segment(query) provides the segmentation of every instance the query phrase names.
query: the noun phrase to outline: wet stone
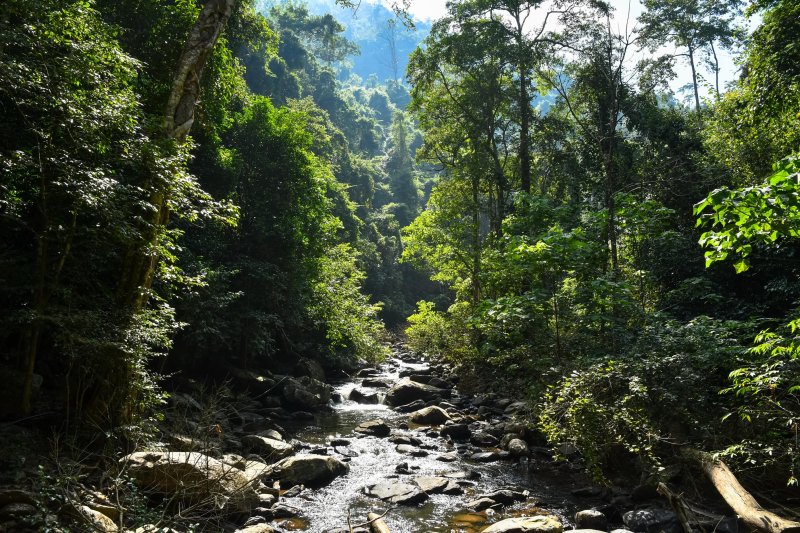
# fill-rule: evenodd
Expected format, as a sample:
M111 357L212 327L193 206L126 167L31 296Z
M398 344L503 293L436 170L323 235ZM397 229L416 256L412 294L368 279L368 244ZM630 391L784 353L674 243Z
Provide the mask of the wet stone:
M408 413L416 411L425 407L425 403L421 400L415 400L415 401L399 406L395 407L395 410L401 413Z
M500 441L494 436L486 432L479 432L472 435L469 440L472 444L477 446L484 447L496 446Z
M524 517L512 518L500 521L483 530L483 533L563 533L563 527L559 521L555 518L550 516L536 516L534 517Z
M466 507L471 510L478 511L483 511L499 504L493 500L489 498L479 498L474 500L473 500L466 503Z
M526 500L528 496L527 492L508 490L510 489L502 489L479 495L478 498L487 498L503 505L510 505L516 502Z
M415 478L414 477L414 482L418 485L420 489L429 494L435 494L442 493L452 481L442 477L426 476L420 476Z
M416 445L421 445L422 441L416 437L405 435L394 435L389 438L389 441L395 444Z
M380 397L378 393L372 392L363 391L357 388L355 388L349 393L348 398L352 401L363 404L380 404Z
M393 503L404 505L415 505L428 499L428 495L421 491L417 486L397 481L387 480L366 488L365 493L369 496Z
M389 435L391 431L388 425L381 419L368 421L361 424L355 428L355 431L362 434L380 437L385 437Z
M510 458L510 454L507 452L499 452L489 451L487 452L481 452L470 455L470 460L477 462L491 462Z
M470 438L471 432L469 428L466 424L453 424L443 426L440 430L440 435L443 437L449 437L454 440L467 440Z
M362 381L362 386L366 387L379 388L390 388L390 384L384 380L373 378L367 378Z
M347 447L343 446L334 446L334 452L345 457L349 457L352 458L360 456L358 453Z

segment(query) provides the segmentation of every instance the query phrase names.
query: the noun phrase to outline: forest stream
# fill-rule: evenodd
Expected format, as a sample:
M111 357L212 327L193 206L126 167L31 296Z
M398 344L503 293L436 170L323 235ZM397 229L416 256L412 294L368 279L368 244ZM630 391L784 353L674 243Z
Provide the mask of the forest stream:
M349 465L349 472L323 487L313 490L291 491L282 495L288 507L302 510L299 517L276 522L284 530L338 531L350 521L353 525L363 522L369 512L386 513L384 520L393 533L450 532L474 532L502 519L517 516L557 515L564 524L569 524L579 503L570 491L577 488L570 480L581 478L568 463L562 463L560 468L535 468L537 451L545 463L551 463L549 449L533 450L531 457L514 458L498 447L504 425L514 418L502 409L492 406L509 404L509 400L464 396L455 387L450 399L429 401L444 408L456 421L463 416L470 422L470 436L462 435L459 440L441 436L440 429L448 426L409 423L408 408L393 409L384 403L387 391L404 377L440 380L426 363L418 361L400 345L393 347L393 357L376 369L364 369L351 378L335 384L334 402L331 410L315 414L314 423L299 422L285 426L296 440L308 445L310 453L332 455L342 459ZM420 486L428 491L415 491L403 506L368 495L367 488L388 481L389 492L403 493L393 487L394 482L409 487ZM380 419L392 429L389 435L381 436L360 434L359 425ZM487 494L506 489L495 497L501 500L508 494L516 501L504 506L499 502L474 503ZM360 403L349 398L372 402L377 397L381 403Z

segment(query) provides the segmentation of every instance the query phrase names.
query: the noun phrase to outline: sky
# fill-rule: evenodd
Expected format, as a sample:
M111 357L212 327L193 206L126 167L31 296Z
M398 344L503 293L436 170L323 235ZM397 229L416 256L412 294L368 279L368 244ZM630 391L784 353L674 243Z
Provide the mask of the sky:
M446 12L446 0L411 0L410 11L413 16L421 20L432 20L444 16ZM630 23L632 27L636 19L643 9L640 0L610 0L619 21L620 29L624 30L626 16L630 8ZM679 91L691 82L691 72L687 63L679 58L676 68L677 77L671 84L672 89L677 93L679 98L686 97L687 99L691 97L690 91ZM721 68L720 77L722 88L726 83L735 79L738 75L738 70L730 54L723 51L719 52ZM713 73L700 67L701 73L706 74L709 82L713 82ZM392 0L364 0L374 2L380 1L388 6L392 5ZM707 96L709 90L703 89L700 95ZM659 51L665 53L675 52L674 50L666 49Z

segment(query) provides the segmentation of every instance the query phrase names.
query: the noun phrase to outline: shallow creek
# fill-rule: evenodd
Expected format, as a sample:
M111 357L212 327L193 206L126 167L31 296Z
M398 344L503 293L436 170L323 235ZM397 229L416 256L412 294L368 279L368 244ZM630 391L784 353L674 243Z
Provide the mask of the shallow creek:
M385 405L360 404L347 399L352 389L357 387L367 392L385 393L387 389L373 389L361 385L361 377L334 385L342 400L334 405L332 411L317 414L313 423L304 422L291 429L295 439L313 446L326 447L334 437L350 440L349 473L320 489L306 490L298 497L286 499L286 503L301 509L303 518L276 524L285 530L303 530L317 532L341 529L348 525L348 512L353 525L366 521L367 512L384 513L391 504L365 495L364 487L390 478L410 482L415 476L443 476L462 471L477 472L481 477L468 484L464 481L465 494L454 496L438 494L418 506L394 506L384 518L392 533L468 533L480 531L488 524L510 516L541 514L558 514L566 525L576 509L575 502L571 501L568 484L556 479L546 480L539 474L531 474L527 462L498 461L491 463L475 463L460 456L456 461L447 463L436 460L437 455L453 450L453 445L441 437L427 435L429 428L411 426L408 430L396 429L407 419L407 415L399 413ZM396 445L386 438L359 435L353 431L360 423L379 418L387 422L394 433L413 435L423 442L418 447L430 453L424 457L415 457L396 451ZM478 513L467 511L464 504L482 493L510 486L529 491L531 498L495 513L491 510ZM404 362L399 359L392 359L383 365L377 378L392 383L398 380L400 371L425 369L427 365ZM407 462L412 470L410 475L395 474L396 465Z

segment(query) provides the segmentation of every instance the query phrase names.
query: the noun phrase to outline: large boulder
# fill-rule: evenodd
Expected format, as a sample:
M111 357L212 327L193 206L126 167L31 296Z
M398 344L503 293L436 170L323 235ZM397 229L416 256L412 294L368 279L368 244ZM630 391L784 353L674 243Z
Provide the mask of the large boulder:
M294 369L294 374L297 376L306 376L321 382L325 382L326 378L325 372L321 364L317 360L306 358L300 358Z
M398 406L410 403L416 400L427 401L444 398L449 398L452 392L448 389L442 389L413 381L405 377L399 381L387 392L386 403L393 406Z
M309 454L286 458L271 467L270 477L277 479L287 486L296 485L320 486L329 483L337 477L345 474L350 470L347 465L335 457Z
M124 457L119 461L121 468L129 473L140 487L170 495L177 494L182 498L209 507L226 507L237 511L246 512L259 502L258 495L254 488L255 480L246 475L243 471L203 454L195 452L137 452Z
M348 399L355 402L363 404L380 404L380 397L378 393L374 392L368 392L355 388L348 394Z
M253 435L248 435L241 439L242 445L264 458L270 460L276 460L281 459L293 453L293 447L288 443L265 436Z
M292 378L287 378L284 383L282 391L282 396L284 400L289 406L303 410L315 410L326 406L331 398L332 388L328 385L322 382L307 376L304 376L296 379Z
M496 523L481 531L483 533L563 533L563 527L559 520L551 516L537 516L533 517L522 517L506 519Z
M259 373L251 370L236 368L230 368L228 371L231 384L235 391L247 391L255 395L265 394L275 386L275 380L270 376Z
M409 420L414 423L424 425L441 425L451 419L447 412L440 408L435 406L427 407L414 412L409 415Z

